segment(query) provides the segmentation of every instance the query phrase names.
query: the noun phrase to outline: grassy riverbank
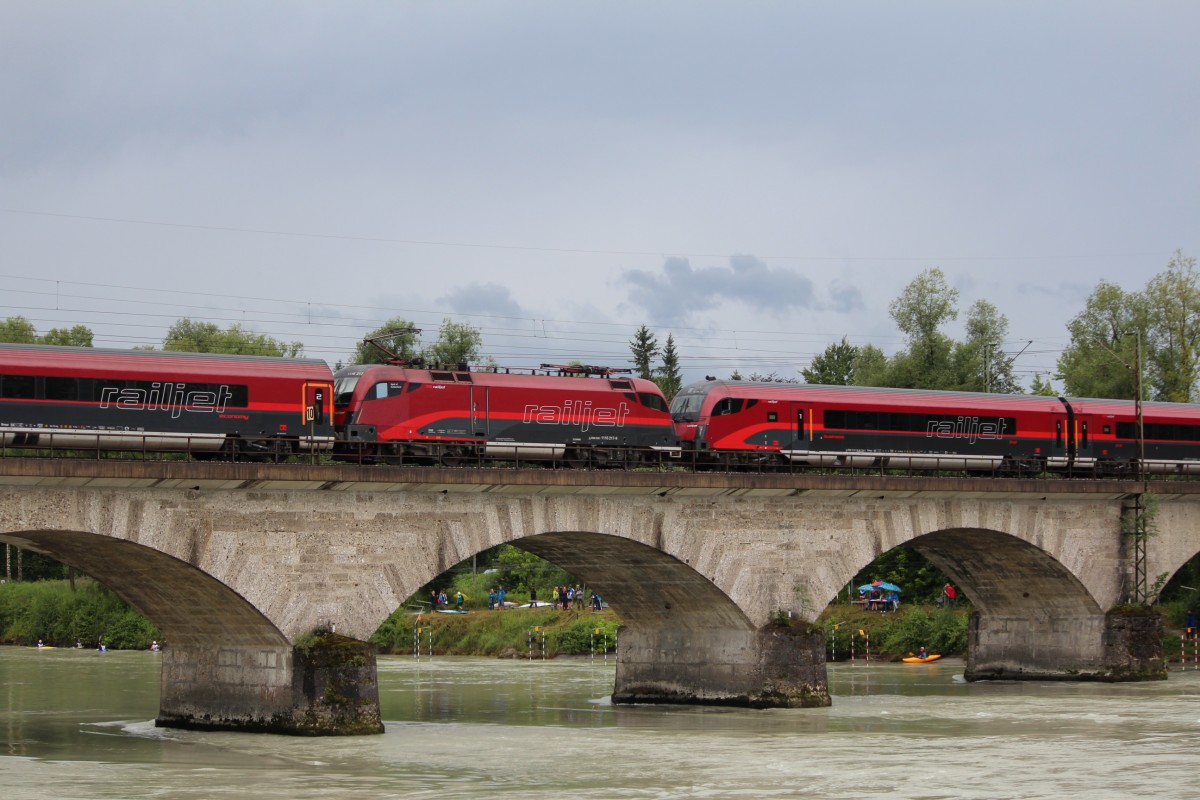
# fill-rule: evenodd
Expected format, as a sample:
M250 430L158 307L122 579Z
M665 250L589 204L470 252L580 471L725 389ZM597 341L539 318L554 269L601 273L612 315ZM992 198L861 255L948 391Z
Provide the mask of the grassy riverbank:
M538 657L552 658L557 655L600 653L614 650L621 620L610 610L595 612L580 610L561 611L548 606L531 609L521 608L502 611L481 610L463 614L426 613L418 616L404 611L395 612L371 638L381 653L411 654L418 645L422 653L432 652L437 655L474 655L504 657L525 657L532 651Z
M416 648L439 655L462 655L527 657L532 649L535 657L564 655L612 652L615 648L622 620L610 610L594 613L589 610L560 611L547 606L534 609L474 610L466 614L415 614L403 609L396 611L370 638L383 654L411 654ZM32 646L40 640L51 646L72 647L77 640L94 649L101 640L111 649L148 649L151 640L163 638L157 629L110 591L90 579L77 579L74 592L67 580L0 584L0 644ZM852 633L857 654L869 643L873 659L896 660L923 647L946 656L966 655L969 606L947 609L910 604L893 613L882 614L836 603L826 608L815 624L825 633L827 657L840 661L849 657ZM1165 621L1164 656L1178 660L1181 649L1180 628L1190 603L1174 602L1159 607ZM1189 659L1194 652L1189 641L1187 651Z
M152 640L161 639L161 634L149 621L132 609L107 588L87 578L76 579L74 592L68 580L52 580L23 583L6 583L0 586L0 643L33 646L40 640L48 646L73 647L78 640L84 647L96 648L101 641L110 649L148 649Z

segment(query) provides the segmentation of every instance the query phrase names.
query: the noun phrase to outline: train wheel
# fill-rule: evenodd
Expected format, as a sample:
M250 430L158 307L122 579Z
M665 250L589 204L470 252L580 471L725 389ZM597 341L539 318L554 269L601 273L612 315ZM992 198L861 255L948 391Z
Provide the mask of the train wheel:
M583 448L573 448L566 451L563 461L564 465L573 469L585 469L590 467L592 463L591 451Z

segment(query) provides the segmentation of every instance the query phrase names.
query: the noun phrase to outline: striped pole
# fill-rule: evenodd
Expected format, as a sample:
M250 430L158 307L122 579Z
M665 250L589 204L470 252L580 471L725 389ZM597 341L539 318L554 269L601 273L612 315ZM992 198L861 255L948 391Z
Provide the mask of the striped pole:
M860 629L859 633L863 635L865 640L865 651L864 662L869 666L869 657L870 653L869 642L869 634L863 630Z

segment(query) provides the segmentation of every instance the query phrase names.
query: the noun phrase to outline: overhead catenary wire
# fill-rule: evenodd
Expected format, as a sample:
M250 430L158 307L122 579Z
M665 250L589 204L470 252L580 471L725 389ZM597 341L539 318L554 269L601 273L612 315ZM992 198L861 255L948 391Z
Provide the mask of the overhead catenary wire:
M445 319L468 322L484 335L484 357L497 361L583 360L608 363L629 357L629 343L635 328L627 323L592 320L567 320L485 314L465 314L433 309L388 309L365 305L315 303L311 300L204 292L0 274L10 285L6 296L11 302L0 306L6 316L27 316L39 331L79 324L105 329L97 337L111 346L159 346L168 326L185 317L224 326L238 324L283 342L303 341L306 355L337 361L347 359L365 334L397 316L409 319L433 334ZM815 331L791 331L680 326L648 326L662 343L668 333L675 337L681 370L780 373L793 379L830 345L841 340L897 348L904 342L903 336L872 336ZM1033 363L1040 357L1056 359L1063 346L1051 340L1033 339L1039 346L1028 350L1015 374L1033 376L1053 373L1054 365ZM193 298L210 298L213 303L186 302Z

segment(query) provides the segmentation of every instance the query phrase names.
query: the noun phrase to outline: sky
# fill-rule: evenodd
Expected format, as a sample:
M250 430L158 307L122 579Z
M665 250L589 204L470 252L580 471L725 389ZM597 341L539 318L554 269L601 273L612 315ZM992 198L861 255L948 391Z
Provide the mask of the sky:
M102 347L160 344L168 325L182 317L242 326L284 341L302 341L308 356L345 361L363 335L394 316L412 320L430 343L446 318L481 329L485 356L512 368L573 361L628 368L629 343L640 324L677 343L686 379L760 372L791 378L840 338L892 352L904 345L887 307L922 270L939 267L959 294L959 317L945 332L959 338L971 303L987 299L1006 316L1018 377L1052 374L1072 318L1101 279L1138 291L1179 252L1200 257L1200 74L1194 48L1200 3L1179 2L770 2L392 0L388 2L7 2L0 8L0 316L24 315L40 330L86 323Z

